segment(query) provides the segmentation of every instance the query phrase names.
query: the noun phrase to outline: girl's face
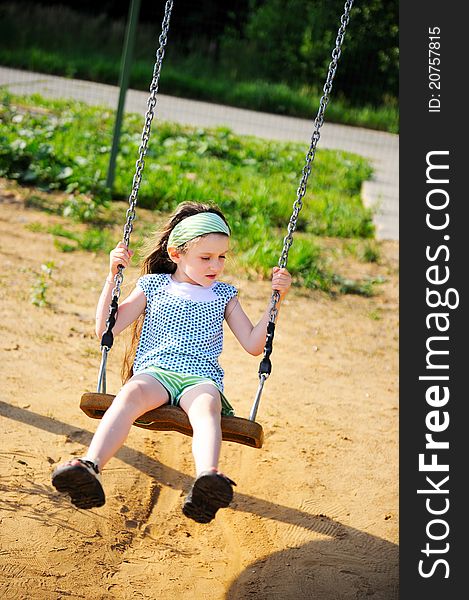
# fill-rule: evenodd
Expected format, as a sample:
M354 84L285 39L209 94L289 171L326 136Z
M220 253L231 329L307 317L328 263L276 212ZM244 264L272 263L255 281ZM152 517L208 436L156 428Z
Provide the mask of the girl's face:
M167 249L171 260L176 263L177 267L176 271L173 275L173 279L180 282L185 282L205 287L209 287L220 276L224 269L226 254L229 248L229 236L217 233L211 233L200 238L197 242L189 244L188 250L184 253L180 253L174 248Z

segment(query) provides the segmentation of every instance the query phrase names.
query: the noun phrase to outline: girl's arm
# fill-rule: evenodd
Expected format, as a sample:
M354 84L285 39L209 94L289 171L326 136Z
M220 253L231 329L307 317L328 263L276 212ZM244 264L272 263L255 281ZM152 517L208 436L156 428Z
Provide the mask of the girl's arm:
M133 251L127 249L123 242L119 242L115 249L110 252L110 270L105 282L102 292L99 299L96 311L96 334L100 340L106 328L106 322L109 315L109 308L112 297L112 292L115 286L114 277L118 271L118 266L121 265L125 268L129 264ZM146 306L146 297L142 290L136 288L132 292L119 306L116 322L112 330L114 335L118 335L122 331L142 314Z
M267 326L270 316L270 304L259 322L254 326L242 308L236 296L228 302L225 312L225 316L227 323L242 346L246 351L255 356L260 355L263 351L266 339ZM291 285L291 276L285 268L273 267L272 288L280 293L280 299L276 307L279 308L281 302L287 293Z

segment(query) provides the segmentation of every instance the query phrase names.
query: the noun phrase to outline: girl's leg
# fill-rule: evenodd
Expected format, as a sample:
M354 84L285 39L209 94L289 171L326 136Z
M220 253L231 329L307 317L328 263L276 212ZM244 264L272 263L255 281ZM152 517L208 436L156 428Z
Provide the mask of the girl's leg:
M143 374L134 376L124 385L103 417L95 433L85 458L98 465L100 472L105 465L116 453L126 440L131 426L136 419L148 411L154 409L167 403L169 399L167 390L153 376Z
M168 402L168 392L157 380L150 376L142 374L134 377L127 383L123 387L103 417L93 438L86 457L79 459L73 459L57 467L52 475L52 483L59 492L69 495L72 503L79 508L88 509L102 506L105 502L105 495L100 479L100 472L104 466L123 444L134 421L147 411L162 405Z
M203 384L189 390L181 397L180 405L188 415L193 429L193 442L192 446L197 476L184 502L182 509L186 516L200 523L208 523L214 518L218 509L228 507L233 497L233 481L218 471L218 463L222 438L221 427L221 406L220 393L213 384Z
M221 403L219 391L213 384L202 384L188 390L181 396L180 403L181 408L186 412L193 429L193 437L192 448L197 475L205 471L212 471L217 472L222 438L221 431Z

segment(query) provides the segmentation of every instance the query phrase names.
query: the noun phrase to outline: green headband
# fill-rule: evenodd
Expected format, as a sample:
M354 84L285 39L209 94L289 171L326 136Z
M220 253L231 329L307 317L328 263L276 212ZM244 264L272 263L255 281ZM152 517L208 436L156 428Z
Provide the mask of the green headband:
M218 214L211 212L201 212L187 217L181 221L174 227L169 236L167 246L178 247L191 240L205 234L214 233L222 233L230 236L230 229L223 219Z

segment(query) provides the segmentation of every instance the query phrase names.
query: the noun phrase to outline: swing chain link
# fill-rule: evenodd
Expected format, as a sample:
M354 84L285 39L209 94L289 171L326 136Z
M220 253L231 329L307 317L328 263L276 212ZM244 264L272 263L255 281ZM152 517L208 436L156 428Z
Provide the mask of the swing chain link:
M166 0L162 29L159 39L159 47L156 53L156 60L154 66L152 80L150 86L150 95L147 101L148 110L145 114L143 127L136 165L136 170L133 178L131 192L129 196L129 206L126 213L126 220L123 230L123 242L128 249L133 228L133 222L136 216L136 206L145 163L144 159L147 151L151 127L157 103L157 97L161 68L167 42L171 12L173 7L173 0ZM106 330L103 335L101 343L102 355L97 388L97 393L106 393L106 366L108 353L113 343L113 337L112 330L116 320L118 308L118 300L120 296L123 279L123 266L119 265L114 280L115 285L112 292L112 298L109 308L109 313L106 323Z
M173 0L167 0L165 6L164 17L162 23L162 29L159 39L159 47L156 53L156 60L154 66L152 80L150 86L150 94L146 104L148 108L144 118L145 119L138 151L138 158L136 162L136 169L133 179L131 192L129 196L129 207L126 213L126 221L123 230L123 242L128 249L129 246L131 233L133 229L133 222L136 216L136 206L143 173L150 135L151 127L154 116L157 103L157 96L161 69L168 37L170 19L173 6ZM112 294L118 299L120 296L123 279L123 266L119 265L118 272L114 277L115 285Z
M326 80L323 89L323 94L320 99L318 112L314 121L314 128L309 149L307 153L302 175L297 192L297 197L293 205L293 210L287 228L287 234L283 241L283 248L278 263L279 268L286 268L289 250L293 242L293 235L297 227L298 216L303 204L303 199L305 195L309 176L311 172L318 142L320 138L320 129L324 121L324 114L328 103L334 77L336 72L346 28L349 22L353 0L346 0L344 7L344 12L340 19L341 23L336 39L335 46L332 52L332 59L329 65ZM251 411L249 419L255 421L264 385L271 372L271 365L270 356L272 352L276 318L278 313L279 292L275 290L272 292L264 355L259 367L259 385Z
M323 94L320 99L318 112L314 121L314 128L309 149L307 153L304 167L302 171L302 175L297 192L297 197L293 205L293 211L288 224L287 233L283 242L283 248L278 263L279 268L286 268L288 260L288 254L293 242L293 235L297 227L297 223L300 212L303 206L303 199L306 193L308 179L311 173L312 167L316 152L316 148L320 137L320 129L324 122L324 114L328 103L334 77L336 72L346 28L349 22L351 9L353 4L353 0L346 0L344 7L344 12L340 20L341 22L336 39L335 46L332 52L332 59L329 64L327 76L323 89ZM270 314L270 321L275 322L278 312L277 305L280 295L276 290L272 295Z

